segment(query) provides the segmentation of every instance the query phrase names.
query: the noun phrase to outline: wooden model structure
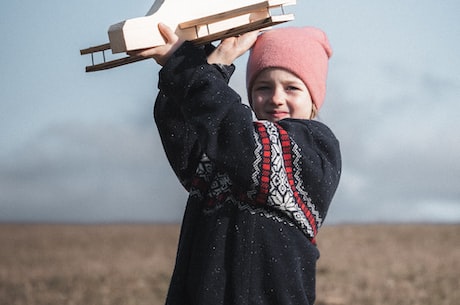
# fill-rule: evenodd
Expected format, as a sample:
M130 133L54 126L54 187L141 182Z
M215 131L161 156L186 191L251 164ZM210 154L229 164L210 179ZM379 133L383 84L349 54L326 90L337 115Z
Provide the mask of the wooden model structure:
M296 4L296 0L202 0L198 1L184 0L156 0L146 16L126 20L111 26L108 31L109 43L80 50L81 55L91 54L92 60L92 65L86 67L86 72L99 71L139 61L146 58L130 56L106 62L105 51L111 49L113 54L163 45L164 41L158 30L158 22L164 23L174 30L179 37L185 40L193 41L198 44L203 44L252 31L264 28L295 19L293 14L285 14L283 6ZM103 62L95 65L93 54L102 52ZM272 12L278 8L281 14L276 15Z

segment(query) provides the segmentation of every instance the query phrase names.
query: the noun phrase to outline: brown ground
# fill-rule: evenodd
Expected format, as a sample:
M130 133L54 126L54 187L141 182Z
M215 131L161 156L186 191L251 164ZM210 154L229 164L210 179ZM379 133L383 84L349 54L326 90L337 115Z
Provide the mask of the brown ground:
M11 305L146 305L162 305L173 266L179 229L177 225L94 225L88 226L66 225L0 225L0 304ZM317 287L317 305L340 305L344 304L363 305L422 305L455 305L460 303L460 225L342 225L323 227L318 238L321 255L318 266Z

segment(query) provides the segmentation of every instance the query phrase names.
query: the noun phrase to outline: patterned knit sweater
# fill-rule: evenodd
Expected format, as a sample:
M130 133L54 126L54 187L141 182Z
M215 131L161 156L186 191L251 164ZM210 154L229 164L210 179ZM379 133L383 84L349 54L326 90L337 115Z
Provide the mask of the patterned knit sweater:
M166 303L171 305L266 304L313 304L315 297L315 267L319 253L315 245L315 237L324 219L340 178L341 160L338 141L328 127L318 121L287 119L276 122L254 122L251 110L241 102L240 96L227 85L234 67L210 65L206 62L207 49L186 42L174 54L160 72L159 89L154 111L155 119L168 160L181 183L190 192L184 217L175 268Z

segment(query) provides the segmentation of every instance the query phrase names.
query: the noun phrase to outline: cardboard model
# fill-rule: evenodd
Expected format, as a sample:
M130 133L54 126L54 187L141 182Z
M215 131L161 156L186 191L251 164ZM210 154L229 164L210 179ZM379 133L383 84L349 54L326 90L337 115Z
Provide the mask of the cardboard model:
M142 60L146 58L130 56L106 62L104 51L111 49L113 54L163 45L164 41L158 30L158 22L164 23L174 30L177 35L183 39L193 41L198 44L202 44L245 33L251 31L264 28L295 19L293 14L284 14L284 5L294 5L296 0L270 0L266 1L256 0L203 0L199 1L183 0L156 0L146 16L126 20L110 26L108 33L110 43L84 49L80 51L81 55L92 54L92 65L86 67L86 72L104 70ZM93 53L103 52L103 63L94 64ZM278 9L281 14L276 15L274 11Z

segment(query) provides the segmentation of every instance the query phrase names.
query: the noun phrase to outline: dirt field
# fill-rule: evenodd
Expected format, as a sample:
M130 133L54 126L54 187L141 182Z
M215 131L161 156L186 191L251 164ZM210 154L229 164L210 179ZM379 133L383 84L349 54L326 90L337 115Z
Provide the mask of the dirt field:
M66 225L0 225L0 305L147 305L163 304L168 282L173 266L179 229L178 225L94 225L88 226ZM460 303L460 225L359 225L323 227L317 239L322 254L318 264L317 305L389 305L455 305Z

